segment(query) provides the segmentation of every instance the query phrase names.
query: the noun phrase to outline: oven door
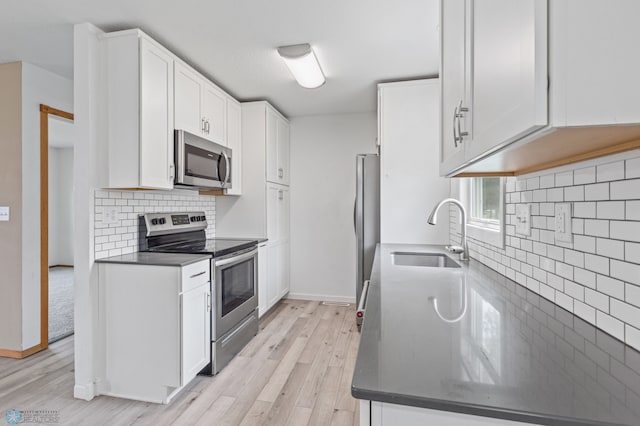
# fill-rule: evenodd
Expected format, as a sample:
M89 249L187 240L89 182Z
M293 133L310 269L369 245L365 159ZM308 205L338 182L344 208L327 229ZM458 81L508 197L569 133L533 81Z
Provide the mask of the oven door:
M219 259L213 259L215 274L214 284L215 288L216 309L213 337L215 341L236 325L244 318L257 308L258 304L257 291L257 249L256 247Z
M178 129L175 133L175 147L176 167L177 171L175 180L175 184L209 188L231 188L230 178L231 174L231 149Z

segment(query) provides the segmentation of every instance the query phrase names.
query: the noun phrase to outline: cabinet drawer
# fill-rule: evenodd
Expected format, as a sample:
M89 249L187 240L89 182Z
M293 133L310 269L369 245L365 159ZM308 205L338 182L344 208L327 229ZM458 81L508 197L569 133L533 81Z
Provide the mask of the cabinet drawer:
M210 281L210 260L205 260L182 267L182 279L181 292L186 292L201 285Z

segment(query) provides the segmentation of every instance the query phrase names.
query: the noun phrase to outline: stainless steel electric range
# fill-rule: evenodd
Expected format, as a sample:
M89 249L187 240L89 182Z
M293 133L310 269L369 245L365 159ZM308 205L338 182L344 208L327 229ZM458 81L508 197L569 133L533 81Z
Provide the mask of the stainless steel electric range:
M206 239L207 218L204 212L177 212L175 213L148 213L140 216L140 251L172 253L186 253L209 254L211 258L211 291L215 304L212 312L211 343L211 364L200 373L212 375L217 374L258 332L257 253L258 240L234 239Z

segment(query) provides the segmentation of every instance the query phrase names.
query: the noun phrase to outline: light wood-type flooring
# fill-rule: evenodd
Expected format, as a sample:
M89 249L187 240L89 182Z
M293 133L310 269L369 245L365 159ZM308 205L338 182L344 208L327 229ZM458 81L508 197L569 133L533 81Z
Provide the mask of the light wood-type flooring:
M316 302L284 300L260 321L260 332L225 369L215 377L198 376L168 406L100 396L89 402L73 399L73 336L54 343L48 350L23 360L0 359L0 418L4 419L7 410L58 410L60 425L333 425L357 425L359 421L358 406L350 391L359 338L355 323L355 309L353 305L347 307L326 305Z

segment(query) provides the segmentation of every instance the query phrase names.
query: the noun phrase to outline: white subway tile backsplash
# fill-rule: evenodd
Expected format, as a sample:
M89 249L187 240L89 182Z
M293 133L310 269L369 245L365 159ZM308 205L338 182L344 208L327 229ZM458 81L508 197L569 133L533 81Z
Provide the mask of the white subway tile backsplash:
M640 308L640 286L635 285L626 283L625 288L625 300L626 302Z
M584 234L586 235L604 237L609 237L609 221L603 220L585 219L584 224Z
M99 190L94 192L95 213L94 218L94 254L96 259L122 254L131 253L138 250L138 214L149 212L189 211L196 210L204 211L208 219L207 237L211 238L215 237L215 197L201 196L196 193L171 193L156 191L152 192L136 191L115 191ZM118 223L107 225L102 222L102 212L105 205L115 206L118 210Z
M622 241L601 238L597 238L596 247L596 251L598 255L606 256L611 258L624 259L624 242Z
M555 187L569 186L573 185L573 171L566 171L568 172L556 173L555 176Z
M569 187L564 187L564 201L582 201L585 199L584 192L584 186L573 186Z
M596 274L593 272L585 270L587 269L578 268L574 268L574 280L579 283L587 287L594 289L596 288Z
M611 197L612 200L621 200L619 199L627 200L640 199L640 179L632 179L628 180L613 182L612 181L610 185Z
M471 255L491 268L572 312L635 348L640 349L640 150L638 158L596 165L578 166L571 170L535 176L510 177L506 179L506 233L504 250L481 241L470 239ZM572 242L555 242L555 208L557 202L572 202ZM532 228L529 236L515 235L515 205L522 202L530 203ZM452 242L459 240L459 228L454 223L450 223ZM96 231L103 230L96 226Z
M635 200L631 201L626 201L626 209L625 218L628 220L640 220L640 201L638 200Z
M597 166L596 176L598 182L610 181L624 179L624 170L625 168L624 161L620 161L607 164Z
M616 318L636 328L640 328L640 308L631 305L621 301L615 299L611 299L610 314Z
M631 262L640 263L640 244L636 243L629 242L625 242L625 247L624 251L625 255L625 260Z
M624 300L624 282L602 275L597 275L597 290L602 293L619 299Z
M609 183L600 183L598 184L585 185L585 200L609 200Z
M640 265L611 259L611 276L619 279L636 285L640 285ZM622 300L625 297L621 297Z
M596 311L596 325L603 330L618 339L624 341L624 323L617 319L600 311Z
M640 222L628 221L611 221L610 229L611 233L611 238L622 240L640 242Z
M596 202L577 202L573 204L573 217L582 218L596 218Z
M593 290L586 287L585 292L585 302L590 305L602 312L609 313L609 305L610 297L605 294Z
M626 176L625 174L626 179L639 178L640 178L640 157L632 159L626 160L625 171L626 169Z
M545 175L540 177L540 188L550 188L555 186L555 175L553 174L548 174L550 175Z
M574 185L594 183L596 180L596 171L595 167L588 167L574 170Z

